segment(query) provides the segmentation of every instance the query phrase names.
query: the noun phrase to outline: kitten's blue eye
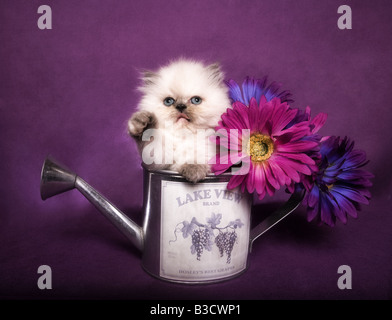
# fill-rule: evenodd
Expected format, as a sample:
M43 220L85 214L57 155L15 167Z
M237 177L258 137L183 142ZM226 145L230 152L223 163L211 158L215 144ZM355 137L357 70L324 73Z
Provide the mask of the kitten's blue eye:
M165 106L170 106L174 104L175 100L171 97L166 97L168 98L165 98L163 102Z
M196 96L191 98L191 103L197 105L199 105L202 101L202 99L200 97Z

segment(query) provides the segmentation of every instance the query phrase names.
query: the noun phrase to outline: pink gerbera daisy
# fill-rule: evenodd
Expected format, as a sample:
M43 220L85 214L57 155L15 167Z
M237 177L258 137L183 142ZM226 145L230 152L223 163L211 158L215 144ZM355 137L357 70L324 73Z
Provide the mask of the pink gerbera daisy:
M232 189L240 186L243 192L246 190L251 193L256 191L261 200L267 193L271 196L282 186L290 186L293 182L297 183L301 181L301 177L311 175L316 166L314 160L309 156L318 146L318 141L306 138L312 135L312 124L308 119L301 121L295 121L299 110L291 108L286 102L282 103L278 97L268 101L262 96L259 105L253 97L248 106L238 101L233 104L232 108L222 115L221 120L216 128L218 139L217 143L220 147L220 151L216 157L212 169L217 176L231 168L233 175L228 184L227 188Z

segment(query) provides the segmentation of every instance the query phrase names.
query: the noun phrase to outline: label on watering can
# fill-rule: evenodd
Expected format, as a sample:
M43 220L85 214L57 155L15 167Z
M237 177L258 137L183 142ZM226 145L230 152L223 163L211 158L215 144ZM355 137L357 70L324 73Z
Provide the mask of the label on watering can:
M194 184L171 181L162 181L161 226L160 276L167 279L189 282L210 281L230 277L246 269L247 262L249 239L251 200L248 195L237 190L226 190L227 182L200 183Z

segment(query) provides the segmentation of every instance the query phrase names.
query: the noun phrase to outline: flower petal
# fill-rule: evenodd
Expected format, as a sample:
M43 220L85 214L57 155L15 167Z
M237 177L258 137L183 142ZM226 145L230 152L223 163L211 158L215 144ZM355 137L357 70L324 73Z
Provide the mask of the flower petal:
M366 161L366 153L360 150L355 150L351 152L345 157L345 161L343 165L342 164L342 169L346 170L353 167L359 167L363 163Z
M275 161L276 164L280 166L280 167L286 174L291 180L293 180L298 183L299 181L300 183L300 177L297 171L292 168L284 158L280 157L275 157L274 161ZM286 178L286 182L287 184L287 180Z
M280 185L285 185L286 183L286 178L287 176L283 170L273 161L272 157L271 157L269 162L270 168L273 173L274 177L278 180Z
M335 222L334 216L332 212L333 212L333 206L331 202L330 203L330 199L323 194L320 199L321 199L320 206L320 216L321 220L330 226L334 226Z
M288 106L284 107L285 106L281 105L275 108L272 118L272 135L273 135L282 131L286 126L288 124L294 119L298 111L298 109L289 109L289 107ZM272 100L276 103L275 99Z
M255 189L255 171L253 166L251 164L251 167L246 179L246 183L247 189L249 193L253 193Z
M260 100L259 99L261 95L261 90L257 88L255 79L248 77L246 77L242 85L245 101L246 101L248 105L252 98L258 100Z
M271 185L273 187L277 190L280 189L280 185L278 181L274 176L273 172L270 167L269 162L266 161L263 165L266 178L266 179Z
M319 205L316 206L312 208L313 207L308 207L307 210L307 221L309 222L313 220L319 213Z
M228 84L229 90L229 92L230 98L234 101L232 102L239 101L246 104L246 103L243 98L242 93L239 86L234 80L230 79L229 81L226 81L227 86Z
M259 195L265 193L266 178L263 166L259 165L254 167L255 173L255 180L256 190Z
M293 153L304 152L311 150L313 148L318 146L318 143L313 141L300 140L300 141L285 143L287 144L278 145L277 147L277 151L280 152L289 152Z
M227 189L230 190L231 190L237 187L241 184L242 184L246 177L245 175L233 175L230 179L229 184L228 182Z
M334 185L333 189L334 191L339 193L344 196L348 199L361 203L365 204L369 204L369 203L368 199L364 196L357 190L351 189L352 188L345 187L338 185Z
M315 165L315 161L306 154L304 153L292 153L280 152L279 155L290 159L299 161L304 164L311 165Z
M307 195L306 199L307 205L313 208L314 207L315 207L320 198L319 192L320 192L318 187L315 184L312 189Z
M275 191L275 190L271 184L270 184L268 180L266 180L266 186L267 194L268 192L269 196L273 196Z
M286 158L280 155L279 155L274 159L280 159L285 162L286 166L290 166L294 170L298 172L302 173L306 175L310 175L312 173L308 166L307 165L297 161L293 160L289 158Z
M327 114L325 113L320 113L314 117L311 121L311 125L315 127L312 129L312 133L317 133L325 123L327 119Z
M333 187L330 191L340 209L351 216L355 218L357 217L357 212L355 207L351 201L339 193L334 191Z

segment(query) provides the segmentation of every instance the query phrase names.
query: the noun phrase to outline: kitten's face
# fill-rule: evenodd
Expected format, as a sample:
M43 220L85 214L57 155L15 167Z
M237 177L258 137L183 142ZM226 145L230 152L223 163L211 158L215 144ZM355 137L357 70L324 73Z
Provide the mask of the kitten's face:
M144 85L141 90L144 94L139 106L141 110L149 111L156 114L160 128L166 124L172 125L176 128L186 127L190 129L203 128L212 128L217 125L221 115L230 105L226 86L222 83L223 77L218 65L205 66L200 63L188 61L180 60L160 69L157 73L147 72L144 77Z

